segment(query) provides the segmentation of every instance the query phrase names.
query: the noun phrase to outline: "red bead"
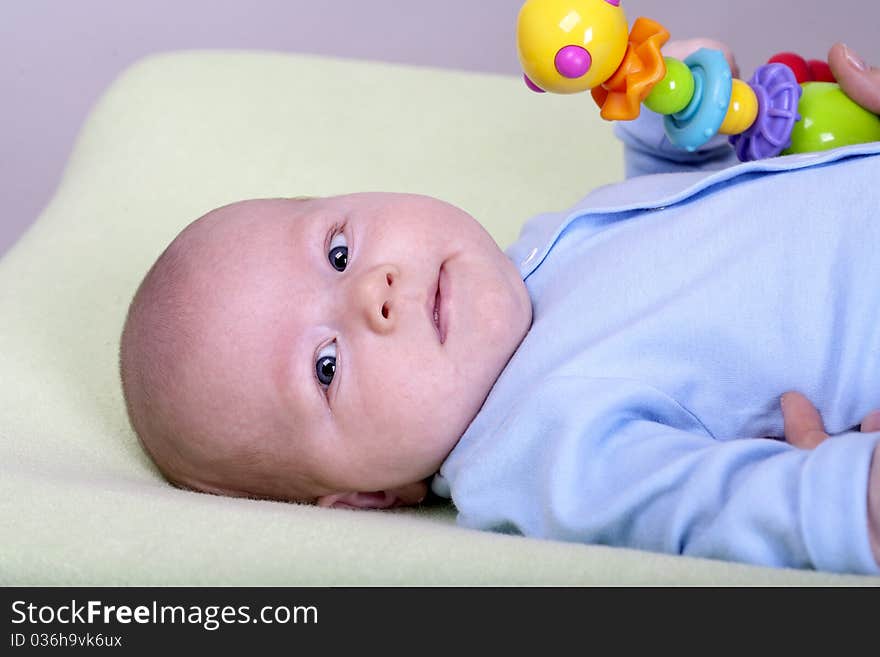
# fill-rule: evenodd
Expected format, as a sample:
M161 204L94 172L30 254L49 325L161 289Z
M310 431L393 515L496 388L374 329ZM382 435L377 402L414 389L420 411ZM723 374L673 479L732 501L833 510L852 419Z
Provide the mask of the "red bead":
M780 63L789 67L793 72L798 83L801 84L812 80L812 74L806 61L797 54L789 52L783 52L775 55L768 60L768 63Z
M821 82L837 82L829 66L826 62L819 60L808 60L807 63L811 73L811 80Z

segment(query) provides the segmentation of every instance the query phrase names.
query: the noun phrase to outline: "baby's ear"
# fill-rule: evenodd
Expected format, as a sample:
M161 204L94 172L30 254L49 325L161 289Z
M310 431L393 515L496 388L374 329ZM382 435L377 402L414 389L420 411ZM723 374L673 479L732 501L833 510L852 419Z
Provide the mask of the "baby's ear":
M383 509L418 504L423 500L427 492L427 484L423 481L390 490L364 493L360 492L337 493L319 497L316 505L323 507L358 509Z

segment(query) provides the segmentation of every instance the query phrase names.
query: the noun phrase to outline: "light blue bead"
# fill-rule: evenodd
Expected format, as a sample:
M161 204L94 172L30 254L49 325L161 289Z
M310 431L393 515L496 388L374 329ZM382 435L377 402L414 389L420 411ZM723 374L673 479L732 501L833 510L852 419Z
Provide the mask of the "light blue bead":
M681 112L664 117L664 128L667 136L672 144L691 153L702 146L717 133L723 122L730 103L732 87L732 75L724 54L720 51L703 48L690 55L684 60L694 77L694 95L689 104Z

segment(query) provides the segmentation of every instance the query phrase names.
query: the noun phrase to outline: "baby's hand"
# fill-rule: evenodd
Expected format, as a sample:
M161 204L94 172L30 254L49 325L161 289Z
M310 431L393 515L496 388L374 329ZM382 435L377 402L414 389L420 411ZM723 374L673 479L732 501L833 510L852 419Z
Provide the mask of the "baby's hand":
M829 437L824 427L820 414L813 404L803 394L796 392L786 392L781 398L780 402L783 414L785 438L788 443L803 449L812 449ZM873 411L864 418L859 429L863 432L873 432L880 431L880 411Z
M828 437L818 411L806 397L796 392L787 392L780 398L784 418L785 436L787 442L803 449L810 449L817 446ZM871 550L875 560L880 566L880 444L874 450L869 472L867 497L868 533ZM865 433L880 431L880 411L873 411L867 415L861 423L860 430Z
M722 42L716 40L705 38L694 38L694 39L670 41L663 48L663 55L671 57L680 60L684 60L687 56L700 49L704 48L723 51L731 70L733 77L739 77L739 69L734 56L728 45Z
M837 43L829 50L828 63L837 81L844 93L854 101L869 111L880 115L880 68L867 65L855 52L842 43Z

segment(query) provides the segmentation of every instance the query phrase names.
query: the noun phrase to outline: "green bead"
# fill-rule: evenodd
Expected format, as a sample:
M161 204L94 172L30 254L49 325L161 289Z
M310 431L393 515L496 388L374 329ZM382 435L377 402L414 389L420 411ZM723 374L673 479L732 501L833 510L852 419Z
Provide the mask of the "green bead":
M645 106L655 112L665 115L674 114L684 109L692 99L694 92L694 78L688 66L681 61L670 57L665 57L666 75L660 82L656 84L644 102Z
M794 126L791 137L791 146L782 153L786 154L822 151L842 146L876 141L880 141L880 118L858 105L842 92L838 84L825 82L802 83L803 93L797 108L801 118Z

